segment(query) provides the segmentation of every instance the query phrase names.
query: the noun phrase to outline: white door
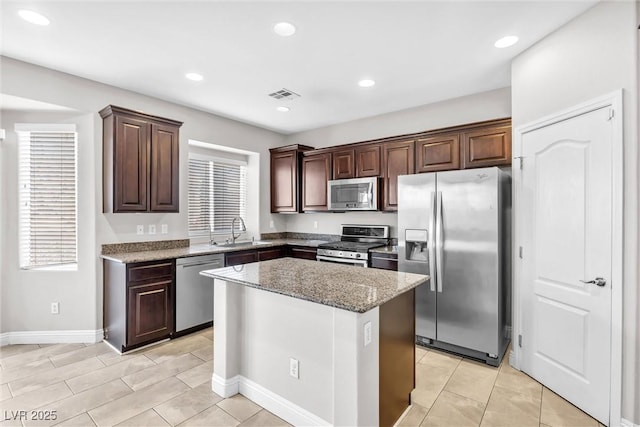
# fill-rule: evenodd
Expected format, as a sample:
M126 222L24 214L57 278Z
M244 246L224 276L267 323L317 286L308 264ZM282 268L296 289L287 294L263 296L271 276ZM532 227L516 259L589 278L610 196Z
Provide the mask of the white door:
M523 134L520 149L524 161L521 173L520 202L522 261L521 267L522 341L521 368L544 385L605 424L609 422L611 335L612 216L612 152L613 130L610 107L605 107Z

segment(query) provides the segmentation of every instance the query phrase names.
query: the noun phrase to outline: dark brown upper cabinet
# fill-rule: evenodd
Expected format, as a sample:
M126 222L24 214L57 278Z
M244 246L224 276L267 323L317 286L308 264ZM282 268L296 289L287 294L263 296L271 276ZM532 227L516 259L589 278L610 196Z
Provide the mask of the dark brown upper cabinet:
M472 168L494 166L511 165L511 125L510 124L498 124L467 131L462 134L462 168Z
M302 161L302 211L325 211L328 209L327 188L328 179L331 179L331 152L324 152L326 153L314 154L304 153Z
M393 211L397 210L398 196L398 191L397 177L400 175L413 174L415 170L414 155L414 140L404 140L400 141L388 142L383 144L383 155L382 162L384 175L383 176L383 210L388 211Z
M301 158L303 153L314 148L302 145L291 145L270 149L270 175L271 209L271 213L296 213L301 211L301 188L299 183L301 174Z
M355 153L354 149L347 149L345 150L337 150L332 152L332 160L333 170L332 179L340 179L355 178Z
M419 139L416 142L416 173L450 170L460 168L460 138L458 133L438 135Z
M100 111L103 123L103 211L116 213L129 212L179 212L179 132L182 122L146 114L123 108L110 105Z
M381 166L381 144L363 144L355 147L355 163L356 177L376 177L382 175Z

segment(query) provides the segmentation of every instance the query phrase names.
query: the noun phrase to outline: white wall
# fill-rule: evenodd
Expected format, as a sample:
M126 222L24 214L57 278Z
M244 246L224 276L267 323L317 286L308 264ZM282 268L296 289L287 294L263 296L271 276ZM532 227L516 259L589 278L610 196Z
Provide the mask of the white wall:
M50 276L45 292L39 292L24 285L16 275L7 272L15 267L3 255L2 264L2 323L0 332L96 329L102 328L102 267L98 256L101 244L117 242L187 238L187 140L192 139L259 153L260 158L258 166L260 181L267 189L269 181L269 148L284 145L284 139L282 135L246 124L139 94L1 56L0 71L2 92L5 94L67 107L82 113L86 131L87 156L80 175L82 203L93 204L93 209L81 220L86 224L79 234L83 260L79 268L91 271L91 275L70 277ZM102 121L97 113L108 104L112 104L143 111L147 113L179 120L185 122L180 131L180 212L165 214L102 214ZM282 216L270 214L269 190L259 191L260 203L258 228L249 232L285 231L286 223ZM2 254L17 250L17 241L5 232L12 227L8 216L17 206L2 202L0 209L0 216L3 221ZM135 224L151 225L169 224L169 235L136 236ZM7 148L2 146L2 184L14 183L15 177L6 175L5 169L12 160L7 157ZM51 301L61 301L60 314L52 321L48 308ZM269 228L269 220L274 220L275 228Z
M514 128L574 105L622 88L624 99L624 241L623 374L623 394L622 417L640 425L640 368L637 349L640 344L638 280L638 36L638 2L604 2L597 5L518 56L512 63L512 114Z
M96 305L86 303L96 300L95 272L93 255L94 251L93 239L81 238L95 229L93 191L95 178L92 166L94 153L93 132L93 121L91 115L77 112L55 113L12 111L3 111L1 126L7 130L7 137L3 144L2 180L8 184L3 188L2 209L2 222L0 226L3 230L2 283L2 332L13 331L31 331L31 325L46 324L41 330L95 330ZM18 137L14 129L15 123L73 123L77 125L78 140L77 144L78 202L77 210L78 232L78 271L57 271L23 270L19 269L18 236L19 211L18 176ZM50 315L50 302L60 302L61 315Z
M294 134L286 136L286 144L301 144L319 148L417 132L475 122L507 117L511 117L511 95L509 87L448 100L400 111ZM340 234L340 224L350 223L365 224L382 224L391 225L391 236L397 238L397 214L393 213L372 212L366 213L323 213L286 215L287 231L335 234ZM314 229L314 222L318 222L318 227Z

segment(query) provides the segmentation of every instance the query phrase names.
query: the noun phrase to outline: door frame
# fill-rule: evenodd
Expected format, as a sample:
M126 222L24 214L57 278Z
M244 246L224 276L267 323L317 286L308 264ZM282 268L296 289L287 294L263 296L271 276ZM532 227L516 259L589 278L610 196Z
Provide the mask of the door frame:
M581 103L515 128L513 142L514 164L512 168L513 182L512 190L513 202L513 242L512 246L513 268L513 342L509 360L512 366L520 370L523 350L518 346L518 337L523 331L523 298L520 285L522 278L522 267L519 258L519 245L522 240L521 231L524 227L523 220L516 212L522 212L522 201L520 197L522 182L522 176L518 160L522 153L523 136L527 133L610 105L614 112L613 120L612 157L612 244L611 265L612 269L611 286L611 360L609 425L621 425L622 378L623 274L623 112L623 91L620 89L603 96Z

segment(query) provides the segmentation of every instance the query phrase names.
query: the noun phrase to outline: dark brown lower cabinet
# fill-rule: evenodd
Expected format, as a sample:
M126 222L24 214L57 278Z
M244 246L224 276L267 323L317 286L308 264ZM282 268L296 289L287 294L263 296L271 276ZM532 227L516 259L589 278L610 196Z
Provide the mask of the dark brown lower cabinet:
M411 392L415 387L415 290L412 289L379 306L379 403L379 425L383 427L392 427L411 402Z
M172 337L174 330L175 259L140 263L124 264L104 259L104 326L105 340L119 351L123 352L163 339Z
M288 254L290 257L303 259L316 260L317 249L312 247L294 246L289 246Z
M398 263L397 254L385 253L379 253L373 252L369 254L371 257L370 259L371 267L376 268L397 271L398 269Z

